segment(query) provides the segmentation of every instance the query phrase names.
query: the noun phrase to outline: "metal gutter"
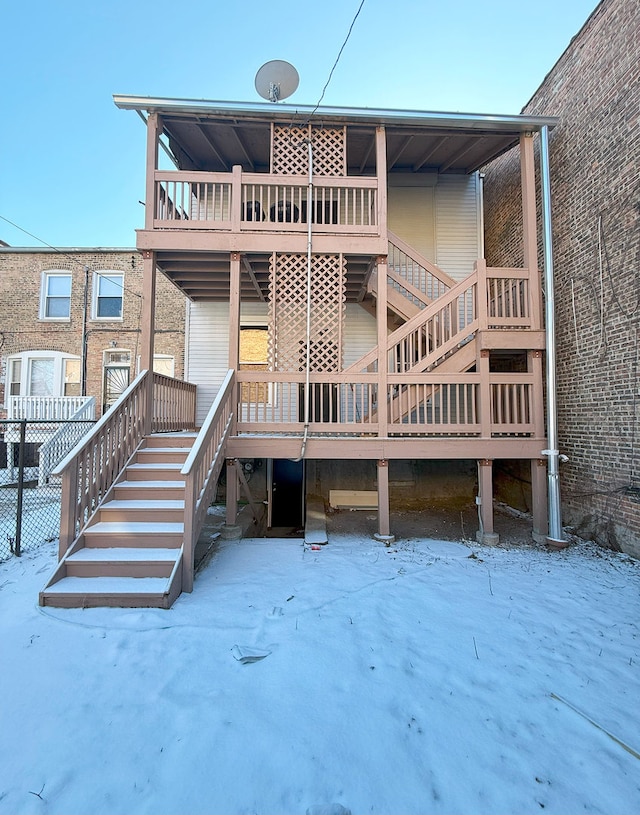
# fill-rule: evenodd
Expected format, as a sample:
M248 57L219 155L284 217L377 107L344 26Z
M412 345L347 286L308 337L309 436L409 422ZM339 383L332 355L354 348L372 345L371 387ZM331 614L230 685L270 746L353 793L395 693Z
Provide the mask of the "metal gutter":
M115 106L123 109L153 111L177 114L219 116L229 118L241 118L258 117L263 120L277 121L282 120L289 122L295 117L303 119L312 115L315 120L321 119L339 122L428 127L436 129L465 129L501 133L540 131L544 127L553 128L559 123L559 117L520 115L499 115L367 108L325 107L300 106L282 103L248 102L232 102L178 98L162 98L113 94Z

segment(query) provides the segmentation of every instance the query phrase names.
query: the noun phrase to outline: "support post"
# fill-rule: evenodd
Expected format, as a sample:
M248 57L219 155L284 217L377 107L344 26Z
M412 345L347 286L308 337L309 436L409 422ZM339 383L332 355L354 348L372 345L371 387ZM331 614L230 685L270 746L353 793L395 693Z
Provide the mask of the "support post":
M238 511L238 475L236 465L236 459L226 459L226 523L222 530L222 537L226 539L239 539L241 536L241 529L236 523Z
M156 200L155 173L158 167L159 138L163 128L162 118L157 114L153 112L149 114L147 121L147 151L146 155L145 230L152 230L153 228L156 210Z
M241 271L240 254L236 252L232 252L230 256L230 299L229 306L230 310L229 315L229 356L228 358L229 368L237 372L239 361L240 312L240 277Z
M387 321L387 256L379 256L376 261L377 273L376 315L377 325L378 363L378 435L383 438L388 436L388 386Z
M532 506L533 525L532 532L532 536L535 541L542 544L546 539L548 528L547 514L548 510L547 501L547 463L545 459L532 459L531 464Z
M389 483L388 460L384 459L380 459L377 464L378 504L378 532L373 535L375 539L383 542L388 545L395 540L395 536L390 533L389 488Z
M524 264L528 271L529 285L529 301L531 328L535 330L542 328L541 284L538 262L536 199L534 147L533 133L523 133L520 139L520 155L523 233Z
M155 326L155 285L156 281L155 268L155 253L150 250L143 250L142 308L141 317L141 339L140 344L141 370L153 371L154 340Z
M492 473L493 461L489 459L478 460L478 484L479 486L477 502L479 507L479 512L480 528L476 535L476 540L480 543L491 545L497 545L499 541L499 536L494 531L493 508L493 484Z

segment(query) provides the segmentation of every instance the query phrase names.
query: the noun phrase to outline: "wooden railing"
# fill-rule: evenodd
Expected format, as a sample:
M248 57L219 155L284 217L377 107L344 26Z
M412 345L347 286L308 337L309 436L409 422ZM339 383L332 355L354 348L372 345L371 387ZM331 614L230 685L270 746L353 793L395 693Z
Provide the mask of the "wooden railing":
M211 502L224 461L226 441L233 428L236 405L236 376L233 370L229 370L203 424L198 436L181 471L181 476L185 481L185 501L183 565L183 591L191 591L193 587L195 546L206 517L207 510Z
M53 471L52 475L62 475L62 495L59 555L63 555L92 517L121 472L147 433L159 430L192 428L195 421L195 386L148 371L143 371L102 418L95 425L92 431L79 442ZM154 397L164 395L159 404L159 414L155 414ZM173 387L177 396L171 399L167 392Z
M313 180L311 200L307 176L289 176L242 172L240 167L234 167L232 173L215 173L156 170L153 228L200 229L227 231L254 231L306 232L310 216L315 232L379 235L380 230L378 181L377 177L318 177Z
M532 328L530 296L530 283L528 270L517 268L487 268L486 273L487 311L488 328L503 328L526 329Z
M387 263L389 284L421 308L440 297L456 285L456 281L448 275L444 271L424 257L397 235L388 230L389 247Z
M433 373L387 374L385 400L379 404L380 387L378 374L312 374L310 378L310 431L315 434L377 435L386 432L390 435L437 435L444 436L469 435L487 437L502 435L532 435L535 431L532 405L534 380L532 374L491 374L486 381L477 373L439 373L436 369ZM237 377L241 399L238 406L237 429L239 433L286 433L301 432L303 428L305 375L301 373L262 372L238 372Z

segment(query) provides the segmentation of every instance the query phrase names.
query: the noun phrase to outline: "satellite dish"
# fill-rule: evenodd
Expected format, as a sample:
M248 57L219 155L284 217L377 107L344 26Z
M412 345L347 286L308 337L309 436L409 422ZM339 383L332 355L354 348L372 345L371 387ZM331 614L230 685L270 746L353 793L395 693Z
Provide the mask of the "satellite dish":
M295 92L299 83L299 76L295 67L286 61L278 60L273 60L264 64L258 71L255 78L255 87L260 96L272 102L277 102L288 97Z

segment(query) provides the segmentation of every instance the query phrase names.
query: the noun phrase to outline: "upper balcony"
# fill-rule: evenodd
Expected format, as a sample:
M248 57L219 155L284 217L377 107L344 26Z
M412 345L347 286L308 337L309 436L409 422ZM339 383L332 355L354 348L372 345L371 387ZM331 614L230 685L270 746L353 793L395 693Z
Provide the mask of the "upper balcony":
M152 178L152 203L148 210L147 229L153 233L170 231L170 235L139 235L139 247L164 249L177 240L176 232L191 233L187 240L191 249L199 234L208 233L203 239L210 250L214 246L221 251L268 251L274 247L274 236L279 236L278 247L282 247L283 238L289 251L305 250L310 225L316 241L331 236L334 252L336 238L345 238L343 249L375 251L381 249L371 245L371 239L386 235L385 190L380 187L387 182L375 176L344 177L318 176L310 184L308 176L255 173L244 173L241 166L234 166L231 173L154 170Z

